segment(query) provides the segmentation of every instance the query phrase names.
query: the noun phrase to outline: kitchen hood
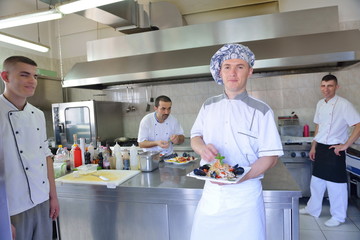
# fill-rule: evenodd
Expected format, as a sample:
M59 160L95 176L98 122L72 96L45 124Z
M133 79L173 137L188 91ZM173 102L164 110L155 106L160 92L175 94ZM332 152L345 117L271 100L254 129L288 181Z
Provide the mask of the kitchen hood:
M81 11L74 13L89 19L90 19L113 28L117 31L127 34L131 34L168 28L182 26L185 24L181 14L175 5L169 2L152 2L141 4L134 0L120 0L117 2ZM61 4L65 1L63 0L39 0L50 5Z
M256 58L254 72L259 73L301 69L332 67L339 67L351 64L360 60L360 33L359 29L339 31L339 26L337 6L322 8L280 13L227 20L210 23L185 26L104 39L88 42L87 47L88 62L76 63L63 80L63 87L77 87L101 89L109 88L113 85L152 83L166 81L176 82L186 79L210 78L209 62L212 55L225 43L241 43L250 47L255 54Z

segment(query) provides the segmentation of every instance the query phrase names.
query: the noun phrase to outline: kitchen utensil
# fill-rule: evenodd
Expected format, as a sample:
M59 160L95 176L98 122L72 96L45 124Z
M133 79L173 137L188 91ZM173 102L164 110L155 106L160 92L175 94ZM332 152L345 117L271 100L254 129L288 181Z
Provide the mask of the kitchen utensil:
M149 112L150 110L150 105L148 101L150 100L148 94L148 90L146 86L146 101L147 103L146 108L146 112Z
M140 160L140 170L144 172L150 172L158 168L160 159L160 153L155 151L150 151L148 152L144 152L139 154Z
M97 177L103 180L103 181L107 181L111 180L107 178L106 177L94 174L91 174L89 175Z

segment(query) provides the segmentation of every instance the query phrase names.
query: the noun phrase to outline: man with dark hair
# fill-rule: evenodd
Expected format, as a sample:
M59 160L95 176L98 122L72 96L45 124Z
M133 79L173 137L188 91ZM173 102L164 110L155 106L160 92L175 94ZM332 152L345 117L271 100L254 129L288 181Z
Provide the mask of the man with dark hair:
M3 64L3 69L1 76L5 84L5 88L4 92L0 97L0 136L4 142L0 146L4 153L0 160L4 163L5 169L5 175L6 189L13 234L13 238L22 239L29 239L44 240L52 239L52 220L57 218L59 211L59 207L54 178L52 154L48 147L46 132L44 113L27 102L27 98L34 95L37 84L37 64L31 59L21 56L14 56L6 59Z
M330 210L331 218L324 223L329 227L335 227L345 222L348 203L347 183L347 179L345 157L345 150L359 138L360 134L360 115L349 101L337 95L336 91L339 87L337 79L334 75L329 74L323 77L320 88L324 98L318 102L314 118L315 128L315 135L309 156L312 161L314 161L313 170L310 186L311 192L311 196L306 207L300 210L300 214L308 214L318 218L322 209L322 203L325 190L327 189L330 202ZM354 126L352 134L348 137L348 127Z
M154 108L155 112L148 114L144 116L140 123L139 131L138 136L139 147L143 148L144 151L160 151L164 156L172 154L173 150L173 144L182 144L184 141L184 132L180 124L175 117L171 115L171 109L172 103L170 98L166 96L162 95L156 98Z

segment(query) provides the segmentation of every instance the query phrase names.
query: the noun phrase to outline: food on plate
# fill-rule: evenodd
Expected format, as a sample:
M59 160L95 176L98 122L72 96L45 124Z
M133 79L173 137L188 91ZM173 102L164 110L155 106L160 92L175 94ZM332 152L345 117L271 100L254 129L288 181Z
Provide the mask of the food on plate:
M193 156L190 156L186 157L175 157L171 159L165 160L167 162L182 163L186 163L192 161L196 160L195 159L195 157Z
M228 164L223 162L224 157L219 154L215 157L216 161L213 165L207 164L201 166L193 171L195 175L201 176L205 176L217 179L224 179L230 181L236 181L237 176L241 175L245 172L243 167L239 167L237 163L235 166L231 166Z

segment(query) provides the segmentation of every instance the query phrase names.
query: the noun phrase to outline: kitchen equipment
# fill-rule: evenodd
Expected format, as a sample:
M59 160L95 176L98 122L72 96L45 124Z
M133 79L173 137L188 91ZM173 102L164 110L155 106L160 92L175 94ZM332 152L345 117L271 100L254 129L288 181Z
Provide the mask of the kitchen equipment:
M353 145L347 149L346 154L346 167L348 174L348 193L351 198L354 194L359 200L360 198L360 146L358 145Z
M85 138L85 143L90 145L90 142L96 143L98 138L105 142L112 142L117 136L121 135L123 131L121 122L122 120L121 110L122 104L118 102L99 101L92 100L86 101L62 103L58 103L52 104L53 125L56 145L60 144L69 148L69 150L74 142L73 138L73 134L77 134L78 138Z
M94 177L92 174L80 175L82 174L76 174L75 175L76 171L72 174L68 174L59 178L55 179L56 182L63 183L85 184L104 185L108 187L109 188L113 188L126 181L127 180L140 173L140 171L138 170L98 170L95 175ZM107 178L108 180L106 181L102 179L103 178ZM102 177L101 179L100 176L102 176Z
M140 162L140 170L144 172L150 172L158 168L160 159L160 152L150 151L148 152L144 152L139 154Z
M302 126L298 125L284 125L279 127L280 131L280 135L283 136L289 136L302 137L303 135L303 130Z
M310 197L310 184L312 172L312 162L309 157L309 153L311 148L310 142L305 142L297 141L299 142L291 141L293 142L283 143L283 149L284 155L279 158L284 164L296 182L302 190L302 197Z

